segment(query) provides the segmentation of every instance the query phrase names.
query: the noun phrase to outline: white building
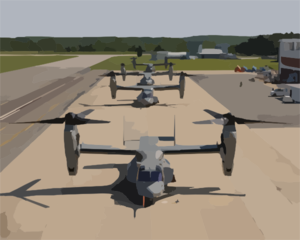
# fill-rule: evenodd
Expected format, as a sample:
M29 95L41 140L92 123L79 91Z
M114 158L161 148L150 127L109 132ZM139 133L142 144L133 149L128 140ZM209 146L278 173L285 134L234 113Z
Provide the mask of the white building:
M197 55L200 57L198 58L202 58L219 59L224 57L222 56L226 54L220 49L215 49L205 48L207 49L202 49L202 51L197 53Z
M279 72L278 70L279 76L279 84L277 84L278 87L286 89L286 96L290 96L294 102L300 102L300 45L300 39L281 39L279 49Z
M283 83L300 83L300 39L282 39L278 42L280 42L279 51L279 70L280 82Z
M174 52L162 51L158 51L156 54L156 59L159 60L164 60L166 56L168 58L185 59L190 59L189 56L189 52Z

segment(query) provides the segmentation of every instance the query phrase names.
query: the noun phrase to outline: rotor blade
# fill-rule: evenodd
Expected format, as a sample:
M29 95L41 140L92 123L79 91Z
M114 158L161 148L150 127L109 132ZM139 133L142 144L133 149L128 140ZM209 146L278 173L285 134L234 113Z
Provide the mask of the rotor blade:
M125 74L121 73L116 73L112 71L112 72L109 73L105 75L100 75L98 76L110 77L108 76L112 77L110 76L115 76L126 75L124 76L129 75L140 75L140 73L138 72L129 72Z
M116 73L113 71L110 72L106 74L98 75L100 76L104 76L105 77L118 75L118 73Z
M98 105L94 105L80 104L86 107L108 107L123 106L130 106L133 104L110 104Z
M184 76L195 76L197 75L193 75L184 73Z
M153 66L163 66L167 64L164 63L160 63L162 64L153 64Z
M273 122L258 120L251 120L240 118L235 117L235 122L238 124L246 124L261 123L277 124L285 124L287 123L279 122Z
M181 72L179 73L175 73L172 75L179 76L181 75L186 76L197 76L195 75L188 74L186 73ZM173 65L175 65L174 63Z
M103 123L103 124L107 123L111 123L109 122L111 121L99 120L85 119L88 121L86 123L90 124L94 124L99 123L99 124Z
M222 118L225 117L221 114L215 112L208 109L203 110L215 118Z
M89 110L86 110L76 115L83 118L95 110L91 109L87 109Z
M139 75L141 73L137 72L128 72L125 74L121 74L124 75Z
M225 123L223 118L221 119L216 119L208 120L193 122L195 124L212 124L214 123L218 125L224 125Z
M213 124L212 120L204 120L202 121L198 121L192 123L196 124Z
M38 123L53 124L61 124L65 122L65 118L57 118L53 119L50 119L37 121L23 122L16 122L12 124L21 124L34 123Z

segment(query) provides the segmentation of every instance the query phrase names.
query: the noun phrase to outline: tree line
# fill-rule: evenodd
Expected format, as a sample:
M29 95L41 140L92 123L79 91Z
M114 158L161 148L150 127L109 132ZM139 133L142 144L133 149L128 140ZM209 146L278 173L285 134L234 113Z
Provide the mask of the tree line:
M55 43L55 42L52 38L47 39L43 39L39 41L37 43L27 38L18 38L14 39L6 38L1 38L1 51L55 51L59 50L66 51L60 44Z
M228 52L231 53L251 56L252 55L277 55L279 46L279 40L286 38L300 38L300 34L295 34L291 32L283 34L277 33L270 35L260 35L256 37L221 36L198 36L187 38L156 38L144 37L140 38L136 37L121 38L115 37L94 37L72 38L38 37L0 38L0 51L40 51L63 52L99 52L112 51L124 52L128 51L135 52L139 55L146 51L160 51L183 52L190 52L190 54L196 54L198 51L199 45L202 44L202 48L222 48L222 46L228 47ZM231 41L231 45L227 44Z
M140 40L139 38L129 40L125 38L117 38L115 37L105 38L43 38L38 40L34 37L19 37L14 39L12 38L0 38L0 51L42 51L65 52L75 52L116 51L124 52L127 51L131 51L135 52L142 51L142 52L149 51L189 51L186 44L185 40L181 39L171 38L161 38L161 40L156 43L149 42Z
M244 42L237 45L232 45L228 48L228 52L235 54L237 53L240 54L249 56L254 55L262 56L273 55L278 55L279 47L279 40L282 39L300 38L300 34L295 34L293 32L289 33L284 33L286 34L277 33L270 35L260 35L254 38L249 38L247 42Z

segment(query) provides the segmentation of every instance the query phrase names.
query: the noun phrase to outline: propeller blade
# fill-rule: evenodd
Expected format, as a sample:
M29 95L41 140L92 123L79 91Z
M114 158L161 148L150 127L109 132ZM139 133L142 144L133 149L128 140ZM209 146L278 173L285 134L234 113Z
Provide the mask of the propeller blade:
M110 121L99 120L87 119L86 118L87 122L85 123L92 124L101 124L110 123Z
M218 125L225 125L225 122L223 118L222 119L218 119L206 120L194 122L192 123L196 124L212 124L214 123Z
M100 75L98 76L104 76L105 77L118 75L118 73L116 73L113 71L110 72L106 74Z
M198 121L192 123L196 124L213 124L212 120L204 120L202 121Z
M141 73L137 72L129 72L124 75L139 75Z
M76 115L83 118L95 110L91 109L87 109L89 110L86 110Z
M27 123L37 123L56 124L61 124L65 122L66 125L80 125L90 123L88 124L101 123L110 123L110 121L96 120L89 119L83 118L87 115L94 111L93 109L88 109L90 110L86 110L78 114L75 114L71 112L66 114L64 118L59 118L44 120L37 121L23 122L17 122L14 124Z
M65 118L57 118L53 119L50 119L37 121L23 122L16 122L11 124L21 124L34 123L38 123L53 124L61 124L65 122Z
M173 74L177 76L179 75L182 76L182 75L185 76L195 76L197 75L193 75L182 72L178 73ZM173 65L175 65L174 63Z
M240 118L235 117L235 122L238 124L246 124L261 123L277 124L285 124L287 123L279 122L273 122L258 120L252 120Z
M97 120L83 118L77 115L74 116L74 117L67 120L66 123L66 124L71 125L81 125L86 124L103 123L109 123L109 121Z
M184 76L195 76L197 75L193 75L184 73Z
M225 117L221 114L215 112L208 109L203 110L215 118L222 118Z

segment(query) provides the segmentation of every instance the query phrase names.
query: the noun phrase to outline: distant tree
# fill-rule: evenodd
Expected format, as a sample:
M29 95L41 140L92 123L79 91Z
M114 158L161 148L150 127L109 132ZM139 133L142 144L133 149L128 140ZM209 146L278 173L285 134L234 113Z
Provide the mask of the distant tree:
M145 43L145 50L148 51L153 51L154 50L156 45L152 43Z
M83 46L79 45L79 50L77 51L89 51L87 52L91 51L95 51L95 50L92 46L92 44L91 44L87 46Z
M141 57L143 52L143 50L140 45L136 50L138 58L139 57Z
M70 47L66 47L65 49L67 52L71 52L71 48Z
M13 50L11 46L11 44L10 44L13 39L11 38L1 38L0 41L0 51L11 51Z
M251 55L276 55L278 50L274 47L274 43L261 35L260 35L256 38L251 38L247 41L249 42L244 42L240 44L235 47L236 52L250 56Z
M135 45L131 46L133 47L128 48L128 51L134 51L135 53L136 49Z
M130 46L126 43L122 41L124 40L121 38L115 38L115 40L110 42L106 43L106 47L114 49L114 51L127 51L129 47Z
M177 44L176 49L176 51L181 52L188 52L189 51L187 47L187 42L183 40L181 42Z
M66 52L66 49L64 48L63 47L61 44L56 44L56 52Z
M38 41L37 44L42 50L43 51L56 51L56 43L53 38L46 38L48 39L43 39Z
M236 54L236 50L235 49L236 45L231 45L228 49L228 53Z
M166 51L159 45L155 47L154 51Z
M121 51L123 52L128 50L126 49L128 49L130 45L124 41L124 38L117 38L116 40L117 48L116 46L117 51Z
M110 47L106 47L105 46L104 51L116 51L116 49Z
M202 49L209 48L215 48L216 44L215 42L209 41L204 41L202 44Z
M28 49L31 51L41 51L41 48L36 44L38 43L36 43L31 40L29 41L29 45Z
M74 46L72 47L71 48L72 53L73 52L77 52L77 48Z
M187 43L188 52L189 50L190 54L194 54L199 53L197 52L203 48L199 49L199 48L202 43L203 42L197 41L190 41L188 42Z
M29 42L21 42L14 40L10 42L11 48L12 46L13 51L29 51Z
M97 51L104 51L106 44L102 42L99 40L93 45L93 48Z

